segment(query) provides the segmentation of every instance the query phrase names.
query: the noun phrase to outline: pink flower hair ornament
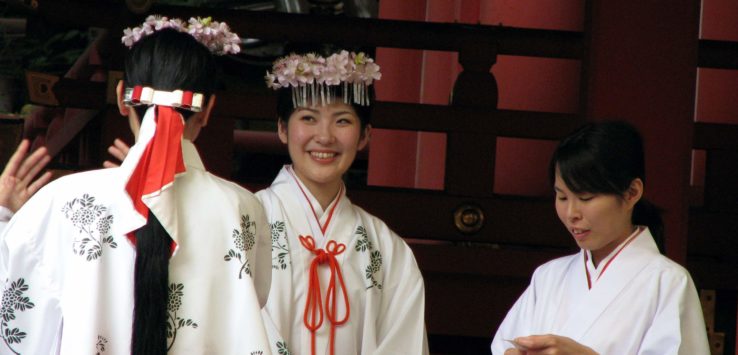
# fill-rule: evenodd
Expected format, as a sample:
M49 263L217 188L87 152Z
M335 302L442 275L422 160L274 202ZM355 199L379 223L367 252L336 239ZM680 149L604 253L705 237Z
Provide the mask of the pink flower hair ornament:
M172 19L163 16L149 15L141 26L132 28L126 28L120 41L129 48L142 38L157 31L168 28L188 33L205 46L215 55L236 54L240 52L240 46L241 40L239 36L231 31L228 25L224 22L213 21L211 17L201 18L191 18L186 22L176 18Z
M343 86L342 101L347 104L351 103L366 106L370 104L368 87L381 78L380 66L362 52L358 53L343 51L325 58L313 53L309 53L305 55L290 54L275 61L271 72L267 71L265 78L267 87L277 90L283 88L291 88L294 107L313 105L326 105L336 101L336 90L338 86Z

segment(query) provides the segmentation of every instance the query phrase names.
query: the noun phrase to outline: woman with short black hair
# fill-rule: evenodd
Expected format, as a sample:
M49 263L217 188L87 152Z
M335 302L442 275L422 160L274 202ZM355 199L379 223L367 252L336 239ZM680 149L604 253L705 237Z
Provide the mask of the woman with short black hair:
M537 268L529 286L511 309L497 331L491 346L493 354L682 354L709 354L705 325L698 296L692 279L684 268L661 254L657 245L662 244L663 226L658 209L643 198L646 177L642 139L634 127L624 122L589 123L561 141L552 157L550 165L550 179L555 192L555 207L561 221L581 249L579 253L551 261Z

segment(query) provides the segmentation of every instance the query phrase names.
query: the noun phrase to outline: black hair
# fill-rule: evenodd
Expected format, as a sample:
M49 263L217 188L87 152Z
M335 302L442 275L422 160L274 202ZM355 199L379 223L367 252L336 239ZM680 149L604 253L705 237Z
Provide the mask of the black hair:
M277 90L277 119L286 123L292 114L296 109L293 104L292 93L292 88L282 88ZM372 105L363 106L352 102L350 103L360 120L362 135L365 127L370 123L372 111ZM341 102L343 95L343 85L338 85L332 88L336 102ZM373 86L369 86L368 88L369 99L372 104L375 98Z
M151 87L157 90L171 91L176 90L187 90L204 94L206 98L215 91L216 85L217 68L215 60L208 48L194 39L191 35L171 29L163 29L143 38L132 47L125 59L125 77L124 81L127 86L141 85ZM135 108L141 119L148 107L142 105ZM190 116L192 111L178 110L186 118Z
M549 166L549 183L554 184L557 170L568 189L576 193L595 193L622 196L630 187L633 180L640 177L645 187L646 180L643 141L638 131L630 124L620 121L608 121L586 124L575 131L560 142L551 159ZM635 205L632 217L632 224L648 226L660 250L664 252L664 228L660 209L642 197Z
M209 95L215 90L216 80L216 63L210 51L188 34L169 29L165 29L144 37L131 48L125 59L125 85L130 86L139 85L151 87L158 90L189 90ZM135 231L136 243L136 255L134 277L134 305L131 346L131 354L164 355L167 351L167 335L168 269L171 244L171 238L154 214L150 210L146 225ZM147 107L141 106L136 108L141 119Z

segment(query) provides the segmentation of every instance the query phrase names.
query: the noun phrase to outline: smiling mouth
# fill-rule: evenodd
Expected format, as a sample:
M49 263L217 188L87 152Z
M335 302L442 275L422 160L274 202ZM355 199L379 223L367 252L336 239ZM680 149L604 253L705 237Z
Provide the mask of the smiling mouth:
M570 231L574 237L575 239L580 240L586 237L590 232L590 230L572 228Z
M322 160L334 158L337 154L333 152L310 152L311 157L315 158L316 159Z

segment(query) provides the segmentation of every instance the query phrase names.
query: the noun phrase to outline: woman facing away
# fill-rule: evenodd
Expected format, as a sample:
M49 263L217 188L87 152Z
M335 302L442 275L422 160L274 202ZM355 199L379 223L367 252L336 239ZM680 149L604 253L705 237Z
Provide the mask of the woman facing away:
M250 192L206 172L192 141L207 122L214 103L216 64L211 52L234 53L239 39L222 24L207 19L192 19L188 22L151 16L142 27L127 30L123 40L130 48L125 59L125 80L117 85L119 112L128 118L137 140L120 167L73 174L54 181L35 194L13 217L0 240L0 273L4 282L0 327L0 354L271 354L260 310L268 292L271 275L266 218L258 201Z
M297 355L304 354L428 354L423 313L425 309L423 280L411 250L406 243L379 219L355 205L348 199L342 178L355 159L357 152L367 145L370 135L370 86L373 80L379 79L379 67L365 55L343 51L325 58L313 54L288 56L275 62L272 73L267 74L267 84L278 91L278 136L288 149L292 164L284 166L270 187L256 194L265 207L272 234L272 284L264 314L265 324L276 353Z
M663 226L658 209L643 198L645 179L645 165L642 139L634 127L622 122L589 123L561 141L553 155L549 168L550 177L555 193L555 207L561 221L581 249L579 253L553 260L537 268L529 286L509 311L494 337L491 348L493 354L709 354L705 325L697 292L689 273L681 266L659 253L656 241L661 241Z

